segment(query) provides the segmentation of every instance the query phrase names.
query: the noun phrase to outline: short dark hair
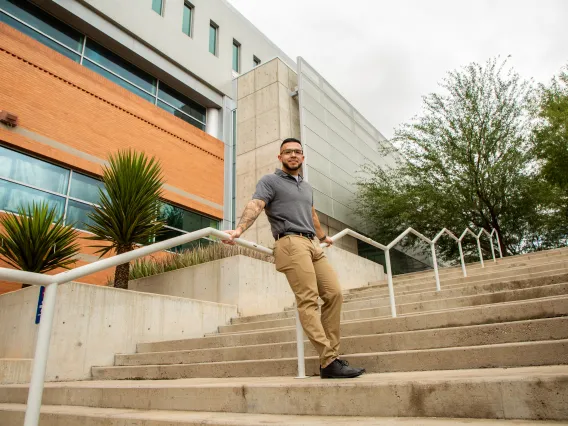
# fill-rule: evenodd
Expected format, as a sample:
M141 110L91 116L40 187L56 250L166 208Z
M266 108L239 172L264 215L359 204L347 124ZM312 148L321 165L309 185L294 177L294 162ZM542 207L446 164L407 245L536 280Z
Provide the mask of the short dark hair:
M282 146L287 143L293 142L298 143L301 145L302 145L301 141L295 138L286 138L282 143L280 147L281 150L282 148Z

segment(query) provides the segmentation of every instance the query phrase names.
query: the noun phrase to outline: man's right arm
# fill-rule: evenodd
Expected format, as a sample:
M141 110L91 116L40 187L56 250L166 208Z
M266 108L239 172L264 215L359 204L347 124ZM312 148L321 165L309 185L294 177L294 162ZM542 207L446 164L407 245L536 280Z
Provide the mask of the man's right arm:
M229 244L234 244L233 241L234 238L239 238L254 222L260 214L264 208L266 204L264 201L257 199L252 199L246 206L241 217L241 219L236 229L235 230L223 231L232 236L231 240L224 241Z

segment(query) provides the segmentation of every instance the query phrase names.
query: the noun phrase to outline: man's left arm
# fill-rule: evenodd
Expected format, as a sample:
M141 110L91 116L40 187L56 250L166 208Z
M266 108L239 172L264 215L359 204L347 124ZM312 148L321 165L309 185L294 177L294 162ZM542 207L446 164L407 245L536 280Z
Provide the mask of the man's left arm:
M320 243L325 243L329 246L333 245L333 240L328 236L325 233L322 229L315 209L312 205L312 216L317 238L319 239Z

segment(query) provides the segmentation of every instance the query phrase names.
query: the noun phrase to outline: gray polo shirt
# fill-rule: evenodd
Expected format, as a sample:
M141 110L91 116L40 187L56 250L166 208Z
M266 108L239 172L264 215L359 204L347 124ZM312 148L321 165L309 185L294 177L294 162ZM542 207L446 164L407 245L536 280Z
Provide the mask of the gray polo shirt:
M266 175L261 178L257 184L255 193L252 198L261 200L266 203L265 210L271 226L271 230L275 240L279 234L286 232L315 233L312 215L313 197L313 190L309 183L305 182L302 176L297 180L292 176L277 168L274 174Z

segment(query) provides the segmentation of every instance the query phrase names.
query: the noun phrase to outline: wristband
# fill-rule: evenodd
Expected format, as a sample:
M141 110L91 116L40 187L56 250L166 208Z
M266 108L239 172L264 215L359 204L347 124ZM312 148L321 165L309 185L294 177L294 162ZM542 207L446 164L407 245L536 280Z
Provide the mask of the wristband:
M320 242L321 242L327 238L327 235L325 235L321 238L318 238Z

